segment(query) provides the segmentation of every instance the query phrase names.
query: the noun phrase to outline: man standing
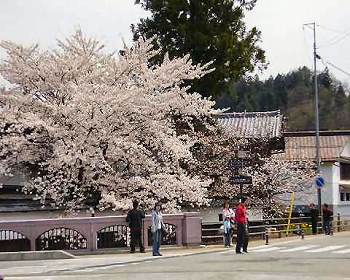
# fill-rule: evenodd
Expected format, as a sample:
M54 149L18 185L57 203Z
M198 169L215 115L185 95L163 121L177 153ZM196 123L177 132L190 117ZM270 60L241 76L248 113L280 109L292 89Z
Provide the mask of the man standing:
M242 249L244 254L249 252L247 250L249 238L248 231L248 220L246 204L246 200L245 198L241 198L235 214L235 219L237 227L237 237L236 250L236 254L242 254Z
M333 215L333 211L332 211L328 208L328 204L325 203L323 207L323 223L324 231L326 235L331 235L332 223Z
M319 212L314 203L311 203L310 206L310 215L312 227L312 232L314 235L317 234L317 226L318 222Z
M133 203L133 209L129 211L127 215L126 220L129 224L131 238L130 243L130 249L131 247L130 253L135 253L135 246L139 245L140 251L141 253L145 253L145 250L143 245L142 236L142 226L143 220L145 217L145 215L143 211L138 209L138 205L139 205L138 201L134 200Z

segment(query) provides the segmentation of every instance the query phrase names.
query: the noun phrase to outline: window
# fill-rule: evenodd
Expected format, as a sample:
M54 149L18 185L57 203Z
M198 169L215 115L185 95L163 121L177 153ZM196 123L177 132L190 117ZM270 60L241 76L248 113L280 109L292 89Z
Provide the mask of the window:
M350 188L348 187L340 186L340 201L347 202L349 201L350 203Z
M346 163L340 163L340 179L343 180L350 180L350 164Z

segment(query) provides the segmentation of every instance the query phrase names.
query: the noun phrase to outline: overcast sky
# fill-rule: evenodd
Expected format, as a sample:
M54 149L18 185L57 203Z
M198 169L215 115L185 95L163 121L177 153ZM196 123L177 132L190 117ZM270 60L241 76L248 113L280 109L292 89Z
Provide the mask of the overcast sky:
M258 0L255 9L247 14L246 20L249 26L257 26L262 32L262 46L266 51L269 67L261 77L275 75L280 72L284 73L303 65L312 66L312 30L302 28L303 23L316 21L319 26L317 26L317 40L320 47L318 53L326 60L350 73L350 0ZM131 42L130 24L135 23L146 14L138 5L134 6L134 0L0 0L0 40L10 40L25 44L39 43L43 48L54 47L56 38L61 38L70 34L79 27L86 33L101 40L107 45L109 50L119 49L122 45L122 38L127 42ZM331 72L340 80L350 82L350 76L330 67ZM4 58L4 52L0 49L0 58ZM324 65L320 62L318 68L323 69Z

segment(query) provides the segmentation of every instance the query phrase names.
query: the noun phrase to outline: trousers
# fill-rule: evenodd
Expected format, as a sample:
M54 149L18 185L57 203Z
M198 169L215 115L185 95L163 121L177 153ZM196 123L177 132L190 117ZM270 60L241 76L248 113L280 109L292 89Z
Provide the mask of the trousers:
M130 235L131 238L130 242L130 246L131 252L135 252L135 247L138 246L139 246L141 252L145 250L144 249L142 238L142 230L140 229L135 229L131 228Z
M236 249L236 253L241 253L241 249L242 250L247 253L247 249L249 240L248 229L248 225L246 224L237 224L237 238Z

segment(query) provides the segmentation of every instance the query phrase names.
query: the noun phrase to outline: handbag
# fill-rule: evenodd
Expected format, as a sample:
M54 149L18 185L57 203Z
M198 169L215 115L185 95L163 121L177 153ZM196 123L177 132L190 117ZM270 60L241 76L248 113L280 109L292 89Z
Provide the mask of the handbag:
M163 223L161 226L161 234L162 236L166 236L168 233L167 229L165 227Z
M218 231L220 235L221 234L224 234L224 225L221 225Z

